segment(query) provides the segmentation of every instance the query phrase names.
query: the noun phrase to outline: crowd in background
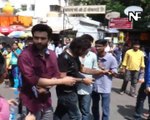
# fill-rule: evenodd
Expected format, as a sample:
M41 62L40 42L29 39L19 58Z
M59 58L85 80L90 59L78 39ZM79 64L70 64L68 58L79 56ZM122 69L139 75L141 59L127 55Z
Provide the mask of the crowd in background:
M33 38L31 36L24 41L17 40L11 45L4 43L0 43L0 52L4 57L6 61L6 65L7 73L6 79L9 79L11 87L20 89L22 105L26 107L29 112L33 113L37 120L47 120L51 117L55 120L61 120L64 115L68 114L70 120L89 120L90 110L91 109L94 120L99 120L99 101L102 100L102 120L109 120L110 106L110 97L113 77L119 78L121 76L123 80L123 83L120 90L120 94L122 95L126 93L133 97L137 97L137 101L135 109L135 120L141 120L141 116L143 111L143 104L146 96L149 96L150 89L149 88L150 82L149 77L150 73L149 66L150 61L149 57L149 50L141 47L139 41L133 41L132 46L130 46L126 43L119 43L115 45L111 42L104 40L97 40L93 46L94 41L93 37L87 34L80 36L82 37L74 38L71 42L70 38L65 37L62 44L61 40L56 47L51 38L51 30L48 26L41 24L35 25L32 30ZM50 115L52 111L51 107L49 88L54 85L57 85L56 89L58 100L56 110L53 117ZM125 91L130 80L130 84L131 82L129 93ZM142 83L138 93L137 92L137 84L138 82ZM59 82L59 80L64 80L64 82ZM91 100L92 102L92 107L90 108ZM52 80L52 83L48 81L49 79ZM55 79L58 79L58 83L57 83ZM32 92L29 93L30 88ZM28 56L30 53L30 59ZM56 55L52 54L55 52Z

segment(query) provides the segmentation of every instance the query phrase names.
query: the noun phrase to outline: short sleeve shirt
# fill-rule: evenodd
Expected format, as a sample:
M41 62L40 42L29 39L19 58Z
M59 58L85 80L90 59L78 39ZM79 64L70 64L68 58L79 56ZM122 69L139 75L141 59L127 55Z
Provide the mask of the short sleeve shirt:
M78 57L76 58L77 57L73 57L70 55L69 55L66 51L62 53L58 58L58 64L60 72L64 72L67 73L67 76L70 76L78 78L83 78L85 77L81 74L80 74L79 70L80 72L80 68L81 64ZM75 90L75 86L70 86L60 85L56 88L63 90L61 91L66 90L72 91L70 90Z

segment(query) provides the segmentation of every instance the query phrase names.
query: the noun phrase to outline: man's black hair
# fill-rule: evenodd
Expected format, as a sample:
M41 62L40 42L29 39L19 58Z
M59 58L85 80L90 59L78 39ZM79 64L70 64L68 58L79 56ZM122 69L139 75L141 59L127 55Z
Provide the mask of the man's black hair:
M104 46L108 45L107 44L107 40L99 39L101 40L98 40L94 43L97 44L102 44Z
M72 42L71 42L69 47L73 53L74 54L78 56L78 52L81 51L85 51L90 48L91 48L91 42L89 40L83 39L81 38L83 37L76 37L78 38L74 38Z
M6 49L10 48L11 50L11 47L8 43L6 46Z
M52 35L52 31L51 27L47 26L49 25L43 24L37 24L34 26L33 27L31 31L33 36L34 36L34 32L38 31L41 32L47 32L48 36L48 39L50 39Z
M94 39L91 35L87 34L83 34L81 37L84 39L86 39L90 41L92 44L94 40Z
M136 40L132 42L132 45L140 45L140 41Z

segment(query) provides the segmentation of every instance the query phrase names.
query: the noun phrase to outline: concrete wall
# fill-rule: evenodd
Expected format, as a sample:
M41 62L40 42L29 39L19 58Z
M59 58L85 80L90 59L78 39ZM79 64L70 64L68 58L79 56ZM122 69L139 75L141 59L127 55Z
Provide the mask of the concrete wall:
M27 11L31 11L31 5L34 5L35 3L35 16L38 17L46 17L47 13L50 12L50 7L48 6L53 5L58 5L63 7L64 6L68 4L64 1L66 0L4 0L0 0L0 8L2 8L5 4L7 1L8 1L16 8L21 8L21 5L27 5Z

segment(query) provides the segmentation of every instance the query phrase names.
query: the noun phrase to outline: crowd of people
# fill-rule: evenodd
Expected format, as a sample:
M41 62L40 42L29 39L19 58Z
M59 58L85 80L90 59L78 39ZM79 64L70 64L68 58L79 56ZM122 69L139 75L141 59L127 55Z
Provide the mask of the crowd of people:
M131 47L126 44L120 43L114 48L112 44L105 40L96 40L94 46L92 45L94 41L93 37L89 34L85 34L79 37L74 38L72 41L68 38L65 38L65 46L60 42L56 48L51 39L52 33L52 29L48 25L42 24L38 24L32 27L32 33L33 37L29 38L26 43L20 42L14 42L12 46L8 45L1 47L1 56L4 57L0 72L2 81L5 77L9 79L12 87L19 89L19 96L21 107L27 108L20 114L25 114L31 120L60 120L67 114L70 120L90 120L90 109L92 112L93 120L99 120L100 118L99 103L100 99L102 103L102 120L109 120L110 114L110 102L112 83L113 77L117 77L120 75L124 76L122 86L120 90L120 94L122 95L126 92L126 88L129 81L131 82L131 85L129 95L133 97L137 97L137 101L135 109L135 114L134 116L135 120L142 120L141 116L143 111L143 104L145 99L148 95L150 91L150 82L149 78L150 73L149 60L149 50L140 50L140 45L139 41L134 41ZM52 104L50 90L51 87L56 86L57 99L57 106L55 111L53 112ZM136 87L138 82L142 83L137 96L137 91ZM9 103L14 104L14 101L9 101ZM7 65L4 67L4 63ZM8 120L7 118L2 120ZM7 68L3 70L2 68ZM1 113L0 116L1 119Z

